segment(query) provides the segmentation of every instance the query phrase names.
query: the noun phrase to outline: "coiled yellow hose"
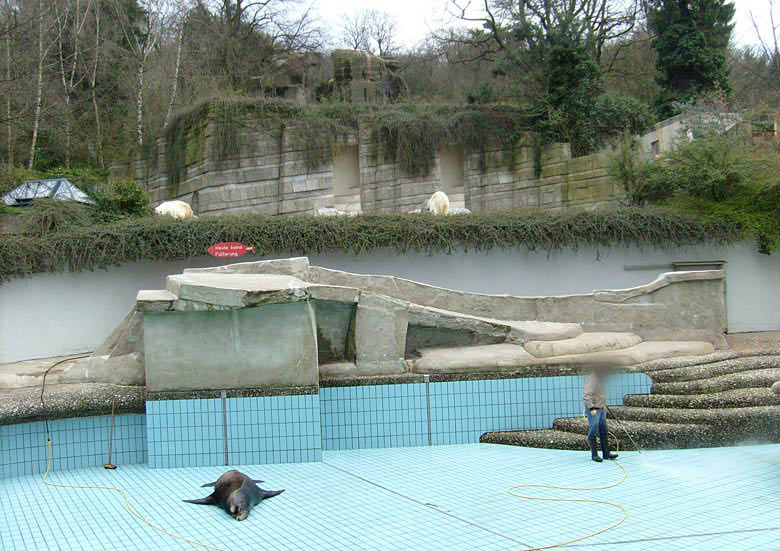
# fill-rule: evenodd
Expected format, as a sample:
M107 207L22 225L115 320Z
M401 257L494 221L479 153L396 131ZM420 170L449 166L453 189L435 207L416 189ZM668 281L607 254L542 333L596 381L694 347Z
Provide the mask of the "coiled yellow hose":
M584 488L578 487L567 487L539 484L526 484L510 487L507 491L510 495L523 499L538 501L584 503L591 503L605 505L618 509L623 513L622 518L617 522L607 527L580 537L563 542L550 545L522 549L521 551L537 551L558 548L582 541L599 535L616 528L625 522L628 516L628 510L620 504L602 500L578 498L549 498L525 495L516 493L517 490L524 488L538 488L571 491L597 491L613 488L623 483L627 477L627 470L617 461L612 461L622 470L622 476L620 480L614 483L604 486ZM612 439L616 444L616 451L620 450L620 442L613 433L609 433Z

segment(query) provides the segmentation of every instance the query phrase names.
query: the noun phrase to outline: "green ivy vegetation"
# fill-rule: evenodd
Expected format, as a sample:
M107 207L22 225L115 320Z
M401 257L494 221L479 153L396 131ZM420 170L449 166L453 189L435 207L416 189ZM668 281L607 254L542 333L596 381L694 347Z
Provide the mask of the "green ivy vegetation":
M693 245L701 243L726 244L740 239L742 234L735 224L691 214L674 213L651 208L622 207L604 210L551 212L541 210L439 217L428 215L361 215L353 217L274 217L262 215L227 216L179 221L166 217L152 216L126 219L111 223L51 228L51 234L19 234L0 237L0 282L37 273L103 269L141 260L175 260L204 256L208 248L215 243L235 241L256 246L257 255L286 254L298 255L340 250L355 255L387 248L401 254L409 252L449 253L455 250L483 251L524 247L529 250L553 251L569 247L634 245L653 248Z

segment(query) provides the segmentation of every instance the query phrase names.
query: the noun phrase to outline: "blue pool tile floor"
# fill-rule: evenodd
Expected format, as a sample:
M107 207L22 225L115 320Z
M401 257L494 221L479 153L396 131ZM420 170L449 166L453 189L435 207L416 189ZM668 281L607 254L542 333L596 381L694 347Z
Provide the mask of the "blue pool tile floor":
M266 481L262 486L269 489L286 488L286 492L255 507L247 520L239 523L217 507L182 503L181 499L203 497L209 492L199 485L217 479L225 467L151 469L142 464L121 466L115 472L98 468L53 472L50 479L61 484L118 486L128 491L135 510L164 529L226 551L337 550L517 550L569 540L612 524L623 516L618 510L599 504L528 501L509 496L508 487L528 483L591 487L619 481L621 473L616 465L592 463L584 452L557 451L482 444L464 445L323 452L323 462L239 467L243 472ZM566 548L623 551L668 550L780 550L780 444L711 449L628 452L620 455L629 477L619 487L595 492L578 492L576 496L616 502L628 508L629 518L618 528ZM39 550L174 550L199 548L163 535L126 513L122 496L110 491L53 488L43 485L38 475L0 480L0 549L12 551ZM537 489L526 492L544 496L567 496L567 492Z

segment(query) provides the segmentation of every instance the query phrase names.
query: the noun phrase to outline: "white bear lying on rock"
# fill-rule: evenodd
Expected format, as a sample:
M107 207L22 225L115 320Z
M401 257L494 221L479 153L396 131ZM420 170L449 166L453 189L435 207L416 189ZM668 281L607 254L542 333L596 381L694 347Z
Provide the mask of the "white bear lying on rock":
M163 202L155 208L155 212L160 215L165 215L173 217L174 219L185 220L190 219L194 217L192 208L187 202L177 200Z

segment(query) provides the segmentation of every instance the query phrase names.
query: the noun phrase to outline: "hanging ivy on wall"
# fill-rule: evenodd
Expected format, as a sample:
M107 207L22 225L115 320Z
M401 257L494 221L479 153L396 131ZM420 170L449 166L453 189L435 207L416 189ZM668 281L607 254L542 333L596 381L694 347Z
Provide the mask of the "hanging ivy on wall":
M505 106L398 104L390 105L330 103L301 106L290 101L274 99L226 99L207 101L175 116L165 132L165 157L168 182L175 197L178 184L187 177L187 167L210 155L218 162L234 159L257 143L259 131L286 133L291 147L302 152L307 168L313 170L331 161L336 150L358 134L360 123L368 125L386 158L399 164L406 175L423 176L430 172L439 149L445 145L461 145L466 152L479 153L482 160L488 149L514 150L523 128L523 112L519 109ZM141 154L149 166L157 166L157 146L143 148ZM206 152L207 132L211 132L211 150Z
M184 221L158 216L130 219L107 224L68 225L47 234L14 234L0 238L0 282L37 273L103 269L141 260L176 260L204 256L209 246L219 242L240 242L255 246L257 255L286 254L296 255L334 251L357 254L389 249L400 254L409 252L448 253L460 249L479 251L523 247L529 250L555 251L563 248L629 246L663 248L709 243L717 245L737 241L744 236L737 225L700 217L648 208L624 207L591 211L525 211L438 217L427 215L363 215L351 217L318 217L306 216L276 217L261 215L225 216Z

